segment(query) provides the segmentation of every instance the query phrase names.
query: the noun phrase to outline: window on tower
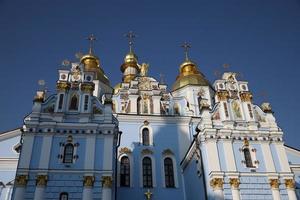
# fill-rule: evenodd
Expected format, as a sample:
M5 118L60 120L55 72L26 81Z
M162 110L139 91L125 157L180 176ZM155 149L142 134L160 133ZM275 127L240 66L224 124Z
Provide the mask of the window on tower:
M127 187L131 186L130 185L130 161L128 157L127 156L123 156L121 159L120 168L120 186Z
M60 196L59 200L68 200L68 193L64 192L60 194Z
M144 128L142 131L142 144L146 146L149 146L150 144L150 140L149 129L148 128Z
M252 161L251 154L249 148L248 147L243 149L245 160L246 167L252 168L253 166L254 168Z
M88 109L88 103L89 97L90 96L86 95L84 97L84 110L87 111Z
M74 145L70 143L69 143L65 145L64 152L63 163L73 163L73 157L74 149Z
M175 187L174 176L174 172L172 159L168 157L164 159L164 164L165 180L165 186L168 188L173 188Z
M142 162L143 172L143 187L145 188L149 188L153 187L152 174L152 162L150 158L148 157L144 157Z
M64 94L60 94L59 97L59 102L58 109L62 109L63 103Z
M69 109L72 110L78 110L78 99L77 95L74 94L71 98L70 103Z

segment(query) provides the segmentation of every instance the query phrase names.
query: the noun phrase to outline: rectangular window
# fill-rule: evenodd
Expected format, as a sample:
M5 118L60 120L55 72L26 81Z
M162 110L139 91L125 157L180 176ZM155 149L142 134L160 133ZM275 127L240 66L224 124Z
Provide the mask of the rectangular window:
M64 94L60 94L59 97L59 102L58 109L62 109L63 103Z
M88 110L88 104L89 96L87 95L85 95L84 104L84 109L85 111Z

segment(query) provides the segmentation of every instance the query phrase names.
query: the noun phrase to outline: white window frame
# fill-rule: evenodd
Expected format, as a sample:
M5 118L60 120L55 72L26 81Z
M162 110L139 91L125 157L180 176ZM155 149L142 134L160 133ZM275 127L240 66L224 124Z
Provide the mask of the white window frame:
M153 132L152 128L148 125L145 125L141 126L139 130L140 143L143 147L144 146L143 143L143 129L146 128L148 129L149 133L149 146L153 146Z

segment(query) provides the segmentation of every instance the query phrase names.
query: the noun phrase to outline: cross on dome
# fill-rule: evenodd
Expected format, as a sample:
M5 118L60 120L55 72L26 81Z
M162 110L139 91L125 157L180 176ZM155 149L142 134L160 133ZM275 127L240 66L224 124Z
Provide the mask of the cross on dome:
M133 31L129 31L126 35L125 33L125 37L127 37L128 38L129 46L130 53L132 53L132 49L134 42L134 38L138 37L136 36L138 35L135 35Z
M189 55L188 57L189 50L191 47L191 45L189 43L185 42L184 41L183 45L180 46L183 48L184 48L185 58L186 61L190 60L189 59Z
M98 39L93 35L95 34L92 34L90 35L86 38L89 42L89 54L93 54L93 50L94 42Z

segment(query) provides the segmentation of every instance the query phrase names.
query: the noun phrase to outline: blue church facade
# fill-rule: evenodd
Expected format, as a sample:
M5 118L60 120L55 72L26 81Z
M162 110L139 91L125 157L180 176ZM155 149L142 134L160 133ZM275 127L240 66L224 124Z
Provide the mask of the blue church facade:
M186 58L180 66L178 75L171 89L162 80L158 81L148 75L149 65L145 63L140 64L130 41L130 49L121 65L122 81L112 89L98 57L94 53L92 48L76 62L68 63L58 71L57 92L49 96L42 88L36 93L31 114L25 117L23 127L0 135L0 170L0 200L43 199L73 200L78 199L88 200L163 199L194 200L199 199L223 200L258 199L299 200L300 174L300 151L284 145L283 132L278 125L269 102L258 106L252 101L252 94L247 82L238 80L234 72L225 72L222 77L211 84L200 71L197 65L188 56L187 50L190 45L185 44ZM95 40L91 35L90 40Z

